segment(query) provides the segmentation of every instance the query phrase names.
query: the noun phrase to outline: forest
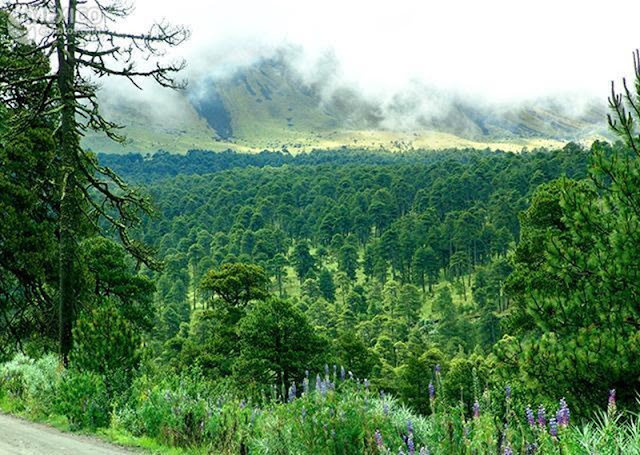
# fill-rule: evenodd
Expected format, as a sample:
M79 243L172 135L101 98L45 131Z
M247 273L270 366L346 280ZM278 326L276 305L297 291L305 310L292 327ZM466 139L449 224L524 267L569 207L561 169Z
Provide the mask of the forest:
M511 152L469 149L415 150L398 153L341 148L293 155L284 150L252 154L195 150L183 155L169 153L106 155L82 148L80 139L87 129L98 129L118 141L117 127L101 116L95 88L81 68L101 76L148 77L171 87L180 64L159 65L147 71L106 66L102 58L115 40L133 40L133 47L154 53L157 41L172 47L184 41L185 29L155 28L147 35L62 34L55 26L39 45L14 39L8 14L0 15L0 410L156 453L274 454L429 454L640 453L639 385L640 357L640 135L640 58L634 54L635 87L611 88L609 125L617 140ZM58 50L58 68L52 72L48 51ZM87 42L104 46L102 51L88 50Z

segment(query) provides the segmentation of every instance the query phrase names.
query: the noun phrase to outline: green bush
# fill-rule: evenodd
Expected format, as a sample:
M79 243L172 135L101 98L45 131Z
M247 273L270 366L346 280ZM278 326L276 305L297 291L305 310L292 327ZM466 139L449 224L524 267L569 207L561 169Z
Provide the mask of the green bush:
M18 402L18 407L35 415L46 415L53 411L53 401L60 383L60 364L56 355L52 354L47 355L37 360L32 359L22 354L17 354L13 360L0 366L0 390Z
M96 373L88 372L80 372L73 370L66 371L60 384L57 402L57 411L66 417L73 429L85 428L94 429L108 426L110 419L110 405L105 384L104 378Z

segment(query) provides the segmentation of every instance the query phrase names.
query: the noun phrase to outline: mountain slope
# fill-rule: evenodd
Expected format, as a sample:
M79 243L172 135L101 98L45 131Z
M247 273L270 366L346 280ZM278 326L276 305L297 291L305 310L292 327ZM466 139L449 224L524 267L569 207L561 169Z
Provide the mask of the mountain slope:
M237 71L225 78L192 80L187 90L157 99L142 99L120 96L104 96L103 109L108 117L126 126L124 132L129 139L124 146L113 144L95 135L89 135L84 142L86 146L101 152L151 152L162 149L172 152L185 152L190 149L198 149L254 151L285 148L293 152L321 148L337 148L345 146L380 149L440 148L445 147L486 147L518 150L525 146L553 146L568 141L584 141L606 135L604 107L594 103L576 114L569 114L559 101L545 100L516 106L494 107L478 105L459 97L449 96L419 84L381 100L367 99L352 88L341 86L328 88L324 81L308 83L282 58L263 61L253 66Z

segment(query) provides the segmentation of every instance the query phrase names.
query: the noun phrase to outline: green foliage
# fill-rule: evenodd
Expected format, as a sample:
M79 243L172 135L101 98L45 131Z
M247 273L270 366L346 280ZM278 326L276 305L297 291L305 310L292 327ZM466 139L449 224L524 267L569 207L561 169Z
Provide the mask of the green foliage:
M0 396L7 393L10 398L19 401L26 411L34 415L46 415L53 412L53 407L59 387L59 361L55 355L49 354L35 361L24 355L18 354L10 362L0 365Z
M202 284L203 289L210 292L214 295L214 306L216 297L233 309L243 309L247 304L253 300L262 300L268 296L268 287L269 281L267 276L262 268L251 264L234 263L232 264L225 264L219 269L210 270L203 279Z
M265 384L273 384L279 387L287 387L293 382L299 382L303 379L305 370L319 366L325 358L327 343L316 334L304 315L287 301L278 299L270 299L264 302L258 302L241 321L238 328L240 354L235 364L235 371L241 382L255 388Z
M70 360L73 367L81 371L88 371L96 373L106 379L106 385L110 390L120 391L126 389L128 381L139 364L139 349L141 341L140 335L135 326L124 318L112 302L107 301L101 306L87 311L77 320L74 330L74 347L71 353Z
M56 411L67 418L73 430L85 428L94 429L107 426L109 422L111 409L106 386L103 377L91 371L81 372L74 370L69 370L63 374L56 398Z

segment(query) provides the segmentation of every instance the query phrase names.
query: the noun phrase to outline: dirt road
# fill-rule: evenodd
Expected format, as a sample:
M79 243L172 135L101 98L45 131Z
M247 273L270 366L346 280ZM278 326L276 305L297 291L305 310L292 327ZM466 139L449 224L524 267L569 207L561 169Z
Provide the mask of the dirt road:
M46 426L32 423L12 417L0 414L0 455L88 455L127 454L140 453L115 446L107 444L93 438L65 433Z

